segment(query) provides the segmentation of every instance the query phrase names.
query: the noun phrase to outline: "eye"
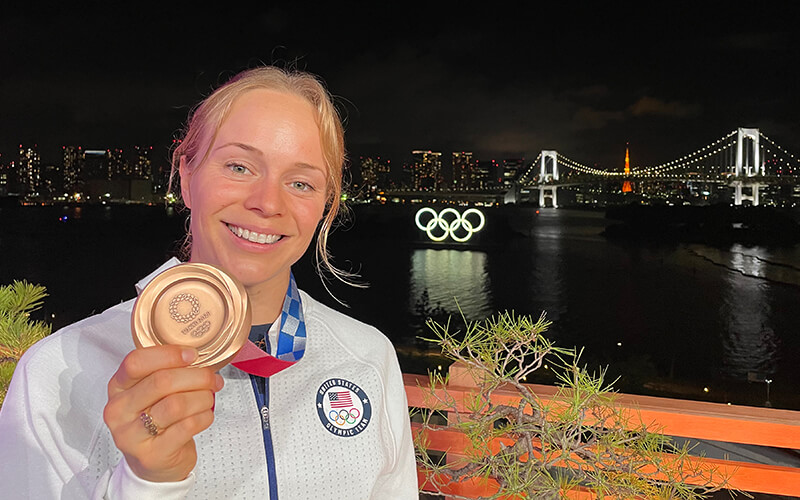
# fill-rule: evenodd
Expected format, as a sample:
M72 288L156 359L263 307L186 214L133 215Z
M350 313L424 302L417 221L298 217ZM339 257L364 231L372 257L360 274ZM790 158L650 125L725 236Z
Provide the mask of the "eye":
M306 191L313 191L314 189L310 184L302 181L294 181L290 184L294 189L305 192Z
M225 165L232 173L240 175L247 175L251 171L246 167L238 163L229 163Z

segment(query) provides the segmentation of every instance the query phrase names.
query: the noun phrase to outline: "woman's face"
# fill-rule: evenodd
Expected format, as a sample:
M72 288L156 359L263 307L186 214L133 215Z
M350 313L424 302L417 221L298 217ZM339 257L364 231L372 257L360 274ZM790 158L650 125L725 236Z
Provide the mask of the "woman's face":
M184 201L191 210L192 261L213 264L234 275L252 292L261 287L279 286L284 293L291 267L305 252L323 215L326 203L327 175L319 131L311 104L300 96L263 89L250 90L237 98L221 127L205 162L189 171L185 159L181 159L181 185Z

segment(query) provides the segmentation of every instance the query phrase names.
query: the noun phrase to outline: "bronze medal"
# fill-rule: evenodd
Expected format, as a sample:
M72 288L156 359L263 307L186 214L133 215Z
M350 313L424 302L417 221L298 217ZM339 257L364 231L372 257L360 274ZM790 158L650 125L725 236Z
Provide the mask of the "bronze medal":
M233 277L211 265L199 263L187 263L172 267L156 276L144 289L135 302L132 317L132 335L137 348L169 344L191 346L198 350L199 356L192 366L211 367L216 371L231 361L247 340L251 323L251 312L248 296L243 286Z

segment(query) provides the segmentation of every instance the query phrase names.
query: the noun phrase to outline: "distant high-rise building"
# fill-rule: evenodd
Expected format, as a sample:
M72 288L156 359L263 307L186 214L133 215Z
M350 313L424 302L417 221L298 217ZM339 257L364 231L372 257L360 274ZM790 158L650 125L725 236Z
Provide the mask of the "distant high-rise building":
M129 163L125 159L123 150L120 148L116 148L112 150L108 150L109 162L109 170L108 179L123 177L130 177L132 172L129 167Z
M41 180L38 191L39 191L40 195L46 199L52 199L64 192L64 184L63 167L51 164L50 165L46 165L41 168Z
M374 158L371 157L361 158L360 165L361 173L363 185L369 190L380 189L388 189L390 169L389 161L383 161L380 157Z
M83 170L84 157L82 148L78 146L62 146L63 156L63 161L64 189L69 193L75 191L78 186L79 180L82 178Z
M141 146L135 146L136 155L136 159L133 170L132 175L134 178L143 179L152 179L152 162L150 158L150 155L152 151L152 146L147 147Z
M441 152L436 152L428 150L412 150L413 164L412 168L413 182L413 188L419 190L436 190L441 184L443 180L441 173L442 167Z
M474 174L472 178L473 186L474 188L485 189L496 187L502 182L502 174L500 173L501 163L496 160L481 160L476 163L473 172Z
M24 193L29 196L35 196L38 192L39 185L41 181L41 159L36 146L26 148L20 145L19 152L19 162L17 166L18 170L19 183Z
M13 162L10 164L6 164L4 160L0 154L0 196L7 196L11 192L12 180L14 176L13 166L14 166Z
M500 183L505 187L509 187L515 183L524 166L524 157L519 159L507 159L503 160Z
M473 173L472 156L472 152L453 152L452 155L453 181L453 189L463 190L473 187L472 178Z
M83 155L84 162L83 175L83 180L109 180L111 172L111 154L110 150L90 150L86 149Z

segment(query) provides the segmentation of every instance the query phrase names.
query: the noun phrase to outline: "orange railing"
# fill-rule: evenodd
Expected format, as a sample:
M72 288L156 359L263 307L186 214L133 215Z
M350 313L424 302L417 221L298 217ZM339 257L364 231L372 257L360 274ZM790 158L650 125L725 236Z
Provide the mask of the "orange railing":
M800 450L800 412L767 408L747 407L703 402L621 394L617 399L618 405L639 413L642 422L650 424L664 434L681 438L760 446L790 450ZM719 472L729 476L728 486L741 491L800 497L800 467L773 465L715 458L696 458L710 465L718 467ZM457 454L465 448L467 438L455 431L439 431L429 435L430 450ZM425 390L431 380L425 375L403 374L409 407L427 408ZM462 367L453 365L450 369L449 395L460 401L475 391L475 384ZM480 480L453 485L449 493L473 498L497 493L497 482ZM493 403L500 404L520 400L515 391L500 389L493 394ZM557 391L555 387L530 384L530 389L545 401ZM425 472L419 471L420 484L425 484ZM432 485L423 490L433 491ZM412 424L417 432L420 426Z

